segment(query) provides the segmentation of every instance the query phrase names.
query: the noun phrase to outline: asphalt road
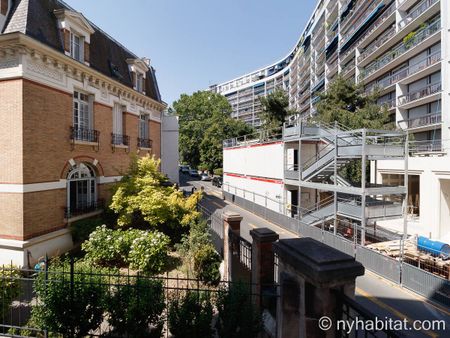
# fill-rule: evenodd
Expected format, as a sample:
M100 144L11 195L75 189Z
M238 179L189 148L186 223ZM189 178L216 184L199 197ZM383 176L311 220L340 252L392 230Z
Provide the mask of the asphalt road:
M368 309L381 320L397 319L402 320L406 319L411 325L414 321L431 321L436 320L445 322L445 330L424 330L403 332L403 334L409 337L450 337L450 309L430 302L424 298L401 287L367 270L365 275L357 278L356 285L356 301ZM193 179L186 175L180 175L181 183L181 188L188 190L194 186L199 190L203 187L205 193L201 203L206 208L212 212L219 209L226 211L231 211L239 213L243 218L241 225L241 236L250 241L252 240L249 231L255 228L266 227L278 233L281 239L298 237L299 236L288 231L233 204L227 202L222 199L221 190L215 187L209 182L205 182ZM423 324L428 326L428 322Z

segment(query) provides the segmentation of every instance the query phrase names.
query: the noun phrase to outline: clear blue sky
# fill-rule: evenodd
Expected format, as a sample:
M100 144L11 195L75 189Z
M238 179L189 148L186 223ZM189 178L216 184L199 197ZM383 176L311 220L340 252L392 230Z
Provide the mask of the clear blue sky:
M286 55L294 45L299 37L318 0L134 0L65 0L69 4L140 57L149 57L157 72L158 81L163 100L170 104L183 93L191 93L198 90L205 89L210 85L231 79L276 61Z

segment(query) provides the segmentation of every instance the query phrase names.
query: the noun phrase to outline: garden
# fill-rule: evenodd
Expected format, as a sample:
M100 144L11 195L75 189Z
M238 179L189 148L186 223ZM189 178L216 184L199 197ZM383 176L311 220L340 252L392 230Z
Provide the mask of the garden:
M216 337L256 337L260 330L261 319L255 307L250 285L222 282L219 269L222 259L216 251L211 238L208 226L196 208L202 196L200 191L186 198L176 187L167 184L167 180L159 171L159 161L151 157L135 158L123 178L113 189L109 206L101 217L75 222L71 226L75 249L67 255L47 260L33 270L26 271L12 267L0 268L0 298L3 334L32 337Z

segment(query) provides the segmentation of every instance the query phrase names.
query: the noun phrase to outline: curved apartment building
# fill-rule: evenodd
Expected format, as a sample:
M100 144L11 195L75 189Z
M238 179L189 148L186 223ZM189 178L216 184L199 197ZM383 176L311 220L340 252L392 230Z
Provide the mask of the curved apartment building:
M319 98L317 94L326 89L329 83L339 74L358 83L363 83L367 93L376 88L380 90L379 104L387 106L397 126L412 135L410 143L408 212L411 216L411 230L437 238L450 237L450 160L447 153L450 146L450 84L449 79L450 43L449 22L450 4L446 0L320 0L317 5L296 45L285 58L268 66L226 82L211 86L210 90L224 95L233 107L232 116L255 126L260 124L258 116L261 109L259 99L277 88L283 88L289 95L290 106L304 116L312 115ZM375 164L371 179L373 183L402 184L404 169L402 161L384 161ZM396 229L397 224L387 224Z

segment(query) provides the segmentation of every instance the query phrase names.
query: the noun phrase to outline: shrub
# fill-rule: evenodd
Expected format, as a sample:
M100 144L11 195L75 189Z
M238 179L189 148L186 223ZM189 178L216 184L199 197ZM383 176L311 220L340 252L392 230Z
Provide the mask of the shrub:
M210 232L206 222L202 221L192 224L188 235L183 238L180 244L177 248L183 258L190 273L194 275L194 277L200 279L205 282L211 284L216 284L220 279L220 274L219 269L221 258L215 250L211 240Z
M211 337L213 332L211 325L213 317L213 307L210 299L209 294L190 291L183 296L176 295L177 297L172 299L169 304L168 319L168 325L171 333L176 337L185 337L198 338Z
M163 324L162 314L165 308L165 303L164 292L162 282L150 279L138 278L134 285L118 285L116 289L111 292L107 302L107 309L109 313L108 321L118 336L126 336L139 338L144 337L160 337L162 332Z
M221 168L217 168L219 169L216 169L213 171L214 175L221 176L223 175L223 169Z
M209 244L197 250L194 255L194 272L196 277L207 284L213 285L217 285L220 281L220 272L219 268L221 263L221 258L212 245Z
M104 265L108 266L129 264L130 268L145 271L151 273L159 273L164 267L167 261L168 246L170 241L166 235L156 231L152 232L132 229L126 230L112 230L103 225L99 227L90 235L89 240L82 244L82 248L86 253L85 259L97 265Z
M117 231L107 228L105 224L100 227L97 227L95 231L90 234L89 239L82 244L82 250L85 251L87 260L97 265L110 265L123 264L124 262L125 252L123 252L125 241L119 240L121 233Z
M12 266L6 267L0 267L0 319L3 319L6 314L8 310L10 305L15 298L19 296L20 290L20 275L19 271L16 267Z
M217 303L218 315L218 319L216 326L219 337L226 338L249 338L256 337L261 330L261 315L252 301L251 289L251 285L246 285L239 283L230 285L229 291L220 291Z
M153 232L138 231L137 236L133 239L127 260L130 265L130 268L140 270L151 273L158 273L162 271L167 263L168 255L168 247L170 240L167 236L160 232L155 231Z
M46 329L52 332L66 335L70 334L76 337L85 337L91 330L95 330L101 323L103 319L103 307L107 289L97 271L82 265L77 267L77 272L73 277L73 284L71 284L69 275L60 268L51 271L46 279L45 273L40 273L34 284L34 289L37 295L38 303L32 310L32 316L31 320L36 327L42 329Z

